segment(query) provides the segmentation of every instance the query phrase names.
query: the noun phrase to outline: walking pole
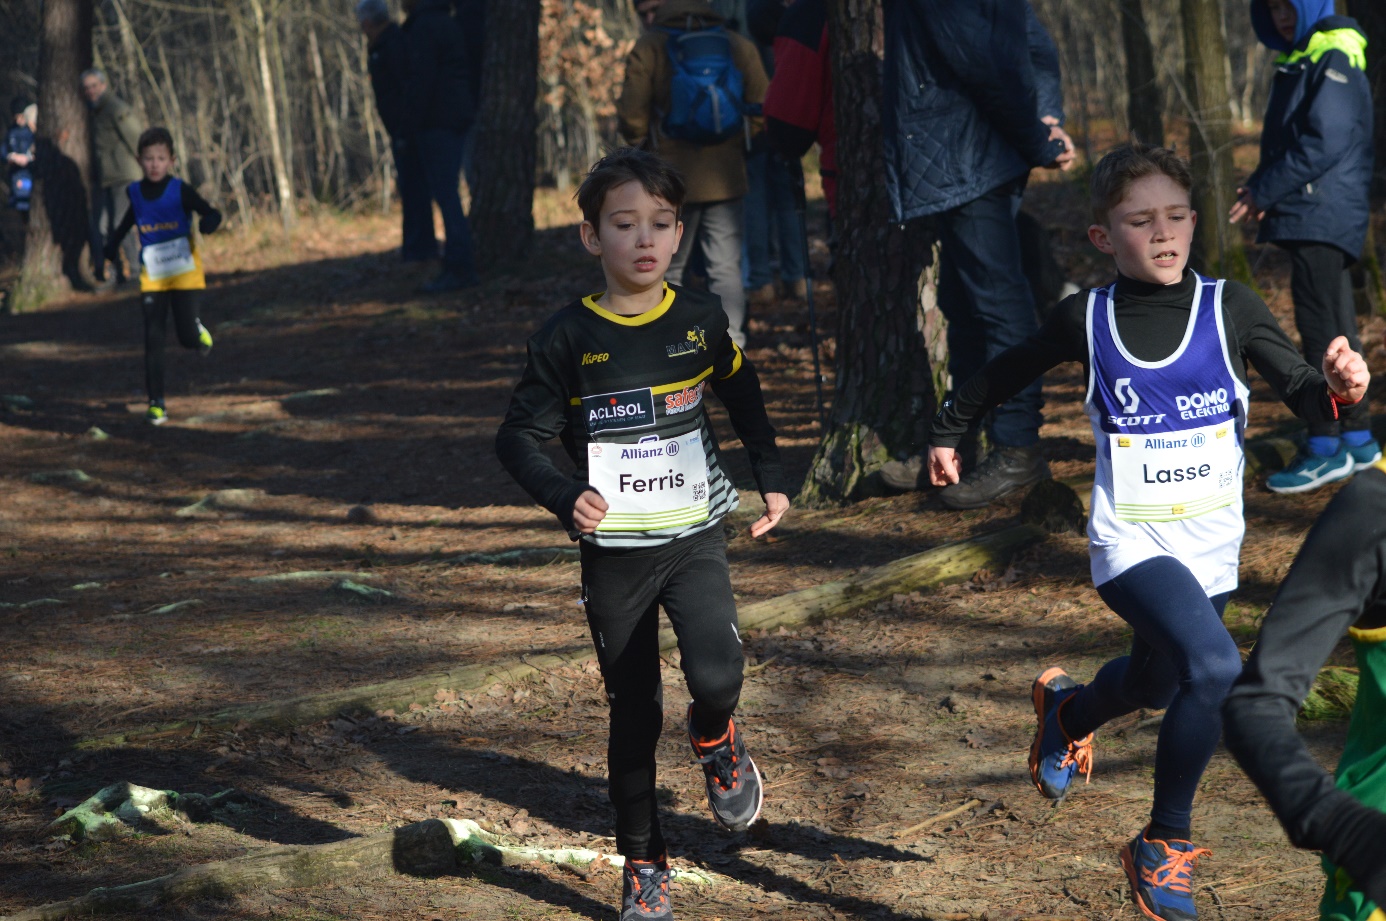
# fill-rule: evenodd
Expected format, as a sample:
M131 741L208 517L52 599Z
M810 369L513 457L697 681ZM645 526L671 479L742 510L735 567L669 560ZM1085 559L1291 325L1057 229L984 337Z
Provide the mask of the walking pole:
M795 206L802 237L805 274L805 293L809 314L817 408L821 430L826 432L827 428L819 348L819 344L806 217L806 190L802 163L796 159L786 159L796 175L794 184Z

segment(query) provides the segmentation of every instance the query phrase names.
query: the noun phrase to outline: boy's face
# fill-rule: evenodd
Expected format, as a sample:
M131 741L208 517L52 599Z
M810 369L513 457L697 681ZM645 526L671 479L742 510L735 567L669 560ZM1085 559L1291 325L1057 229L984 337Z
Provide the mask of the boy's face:
M1154 174L1137 180L1130 185L1124 197L1108 212L1107 225L1093 224L1089 229L1089 239L1099 250L1112 256L1122 274L1132 279L1164 285L1180 282L1189 257L1196 216L1190 205L1189 193L1176 182L1163 174Z
M170 150L163 144L151 144L143 149L140 153L139 160L145 179L151 182L158 182L162 180L170 173L174 160Z
M1296 34L1298 14L1292 0L1267 0L1267 6L1274 26L1279 34L1287 41L1293 43Z
M628 181L608 191L603 202L598 226L584 220L580 234L587 250L600 258L609 289L622 293L641 291L661 283L681 239L683 227L670 203L647 192L639 182Z

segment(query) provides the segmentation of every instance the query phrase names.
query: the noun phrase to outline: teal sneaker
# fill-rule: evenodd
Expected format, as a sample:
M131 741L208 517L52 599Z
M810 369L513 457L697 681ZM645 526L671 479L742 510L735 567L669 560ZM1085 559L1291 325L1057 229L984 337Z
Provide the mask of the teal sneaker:
M1303 449L1286 469L1270 475L1267 479L1267 488L1273 492L1283 494L1301 493L1316 489L1328 483L1351 477L1355 468L1355 460L1346 447L1341 446L1336 454L1325 456L1314 455Z
M1380 447L1376 441L1369 441L1364 444L1357 446L1345 446L1347 452L1352 458L1355 472L1361 471L1381 460L1382 454Z
M198 337L198 350L201 355L205 356L212 350L213 344L213 338L210 332L200 321L197 321Z
M1143 915L1156 921L1197 921L1197 912L1192 893L1192 870L1200 858L1211 854L1211 850L1195 847L1190 841L1147 839L1144 829L1120 852L1120 859L1131 886L1133 900Z
M144 417L146 422L156 426L163 425L167 420L167 413L162 405L151 403L148 408Z

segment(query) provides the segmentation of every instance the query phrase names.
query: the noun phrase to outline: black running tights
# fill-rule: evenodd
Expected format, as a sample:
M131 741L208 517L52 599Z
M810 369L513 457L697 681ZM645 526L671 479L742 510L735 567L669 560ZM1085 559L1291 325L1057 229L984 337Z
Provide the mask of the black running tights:
M142 295L142 303L145 337L145 378L149 401L162 405L164 400L165 354L168 314L172 313L178 341L186 349L198 348L198 310L201 290L177 290L172 291L146 292Z

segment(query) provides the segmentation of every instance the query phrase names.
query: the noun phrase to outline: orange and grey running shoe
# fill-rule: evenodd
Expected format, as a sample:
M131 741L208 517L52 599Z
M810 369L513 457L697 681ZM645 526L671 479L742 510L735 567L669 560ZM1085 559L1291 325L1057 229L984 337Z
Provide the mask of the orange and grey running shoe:
M763 789L762 780L754 763L748 755L740 733L733 720L729 720L726 731L720 738L706 741L696 738L692 731L692 707L690 704L688 725L690 741L696 758L704 770L710 807L714 817L719 824L731 831L744 831L759 818L763 801Z
M1060 724L1059 712L1080 688L1060 667L1050 667L1041 673L1032 686L1032 698L1037 720L1037 729L1029 754L1029 767L1032 780L1040 792L1049 799L1060 802L1066 797L1077 773L1082 772L1090 780L1092 765L1092 733L1079 740L1071 739Z
M1121 862L1129 880L1135 905L1145 916L1156 921L1196 921L1197 913L1192 893L1192 869L1201 857L1211 855L1211 850L1195 847L1190 841L1151 839L1146 837L1146 829L1139 833L1120 853Z
M643 861L626 858L623 870L622 910L618 921L674 921L670 897L670 881L671 873L665 855L651 861Z

